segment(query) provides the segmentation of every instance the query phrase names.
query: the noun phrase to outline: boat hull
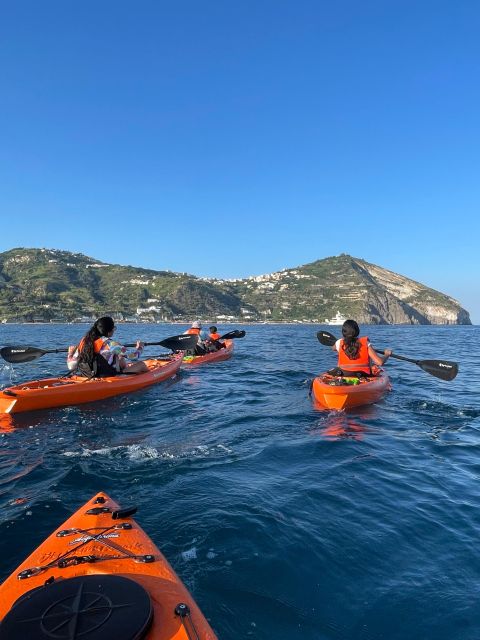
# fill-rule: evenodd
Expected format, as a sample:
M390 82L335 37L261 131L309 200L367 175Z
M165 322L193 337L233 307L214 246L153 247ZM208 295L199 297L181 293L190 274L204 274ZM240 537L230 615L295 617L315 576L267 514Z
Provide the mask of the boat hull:
M187 367L197 366L203 364L222 361L230 358L233 354L234 342L233 340L225 340L225 348L219 350L214 352L208 353L204 355L198 356L188 356L184 357L183 361L183 365Z
M161 382L175 376L182 363L182 353L172 356L169 360L151 359L144 361L149 370L144 373L127 375L123 374L111 377L90 379L83 377L73 376L69 378L51 378L26 382L4 389L0 393L0 414L11 414L42 409L82 404L132 392Z
M334 410L343 410L366 405L372 404L379 401L387 392L391 390L391 384L387 375L382 371L378 375L362 380L357 384L353 385L340 383L341 378L335 378L327 374L323 374L315 378L312 383L311 391L313 399L319 408Z

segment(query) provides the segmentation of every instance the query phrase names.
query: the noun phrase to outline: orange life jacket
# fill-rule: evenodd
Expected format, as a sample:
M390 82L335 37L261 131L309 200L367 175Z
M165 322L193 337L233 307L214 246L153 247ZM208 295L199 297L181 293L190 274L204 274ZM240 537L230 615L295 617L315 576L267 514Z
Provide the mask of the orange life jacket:
M101 350L103 346L105 340L102 336L94 341L94 353L100 353Z
M347 371L362 371L371 375L370 357L368 351L368 337L361 337L356 340L361 344L356 359L350 359L345 352L343 348L344 342L343 338L340 341L340 348L338 352L338 367Z
M105 338L101 337L97 339L96 339L93 344L94 349L94 353L100 353L101 350L104 342ZM77 348L79 354L82 350L85 340L85 338L82 338Z
M199 335L201 333L201 329L192 327L185 332L185 334L195 335Z
M210 340L214 340L215 341L220 339L221 337L221 336L218 332L216 333L211 333L209 336Z

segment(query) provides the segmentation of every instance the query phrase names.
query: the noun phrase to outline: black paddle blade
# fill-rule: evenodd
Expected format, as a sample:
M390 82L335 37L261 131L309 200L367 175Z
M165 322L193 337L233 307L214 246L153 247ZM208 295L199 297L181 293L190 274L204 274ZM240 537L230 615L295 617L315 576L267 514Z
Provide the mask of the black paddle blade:
M220 337L221 340L227 340L232 339L243 338L246 334L247 333L243 330L232 330L232 331L225 334Z
M326 331L321 330L317 332L317 338L322 345L327 346L332 346L336 343L337 339L334 335Z
M454 379L458 372L458 364L455 362L435 360L424 360L416 362L422 369L426 372L438 378L446 381L450 381Z
M44 355L46 351L38 348L27 346L7 346L0 349L0 356L9 363L26 363L37 359Z
M198 339L198 335L182 334L178 335L167 338L157 344L173 351L182 351L187 350L194 349L197 343Z

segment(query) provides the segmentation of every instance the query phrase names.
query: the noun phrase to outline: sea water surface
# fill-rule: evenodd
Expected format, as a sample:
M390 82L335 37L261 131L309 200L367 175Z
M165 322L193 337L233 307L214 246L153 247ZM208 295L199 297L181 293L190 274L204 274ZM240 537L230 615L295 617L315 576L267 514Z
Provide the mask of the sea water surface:
M477 640L480 636L480 376L478 361L480 327L364 327L374 344L414 358L458 360L461 372L453 382L439 381L412 364L390 360L387 366L394 389L380 404L346 413L321 412L313 407L308 395L311 377L335 365L335 355L315 339L319 326L293 325L246 325L247 337L236 341L233 359L181 372L176 379L127 396L82 406L25 414L0 423L0 577L6 577L41 541L96 492L103 489L123 505L138 504L137 520L154 540L186 584L221 640L255 639L296 640ZM0 344L26 344L48 348L76 343L88 327L81 325L4 325L0 327ZM32 364L0 366L1 385L65 372L64 355L47 355ZM155 341L184 331L180 325L120 325L117 339Z

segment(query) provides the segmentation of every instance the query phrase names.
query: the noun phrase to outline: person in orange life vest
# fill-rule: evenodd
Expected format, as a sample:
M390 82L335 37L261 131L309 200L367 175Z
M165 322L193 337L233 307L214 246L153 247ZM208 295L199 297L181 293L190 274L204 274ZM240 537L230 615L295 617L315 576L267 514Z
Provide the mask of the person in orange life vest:
M220 340L221 336L218 332L216 326L210 326L209 329L209 339L212 340L216 341Z
M146 364L138 359L143 350L144 344L138 340L136 344L136 351L128 353L125 347L112 339L115 328L113 318L106 316L98 319L82 339L77 347L70 347L67 359L67 366L72 371L78 370L87 372L91 371L97 377L104 377L113 376L120 372L135 373L140 373L148 371ZM128 363L127 359L138 361Z
M219 350L226 347L225 343L220 340L222 336L218 332L216 326L209 326L209 334L207 343L209 347L211 347L212 352L213 351Z
M201 322L197 320L193 322L191 327L184 332L184 334L197 335L197 343L191 355L204 355L207 351L205 343L206 336L204 332L202 332L202 326ZM185 354L190 355L189 350Z
M359 337L360 331L358 324L353 320L349 319L344 322L342 329L342 334L343 338L338 340L332 348L338 353L338 362L337 369L340 369L343 374L350 374L354 375L358 373L372 375L371 363L381 366L387 361L392 352L390 349L386 349L383 356L378 354L370 344L368 337Z

